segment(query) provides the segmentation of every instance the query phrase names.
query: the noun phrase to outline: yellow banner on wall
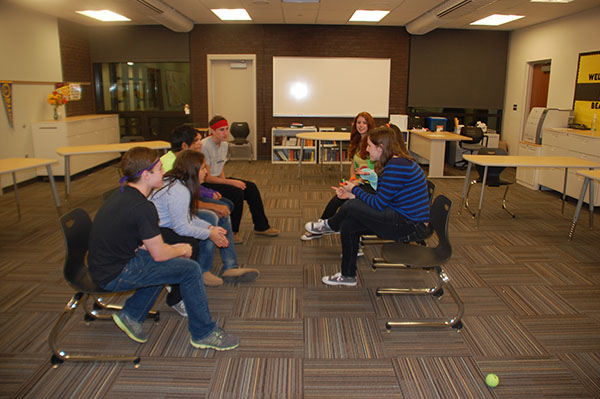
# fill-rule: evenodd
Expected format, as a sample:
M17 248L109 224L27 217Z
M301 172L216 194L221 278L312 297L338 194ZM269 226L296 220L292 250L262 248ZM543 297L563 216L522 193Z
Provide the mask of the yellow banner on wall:
M12 81L0 81L1 87L2 96L9 123L11 127L15 127L13 125L12 98Z
M579 61L574 99L574 121L585 125L589 128L595 113L600 120L600 51L595 52L583 53L579 54Z

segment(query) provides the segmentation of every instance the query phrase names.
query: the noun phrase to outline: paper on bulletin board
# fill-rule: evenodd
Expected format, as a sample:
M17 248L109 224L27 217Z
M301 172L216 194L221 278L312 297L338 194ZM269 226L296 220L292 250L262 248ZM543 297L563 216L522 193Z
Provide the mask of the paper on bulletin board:
M600 51L584 53L579 54L579 61L574 101L574 122L583 124L590 128L592 119L595 113L600 120Z

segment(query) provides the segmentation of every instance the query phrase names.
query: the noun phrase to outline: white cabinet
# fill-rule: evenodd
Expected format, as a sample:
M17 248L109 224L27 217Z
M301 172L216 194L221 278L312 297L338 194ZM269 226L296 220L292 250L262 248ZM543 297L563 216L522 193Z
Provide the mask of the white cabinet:
M63 146L71 146L119 143L119 137L118 114L107 114L105 115L87 115L71 117L56 121L43 121L33 124L32 133L34 156L38 158L55 158L60 162L52 166L52 171L55 176L64 176L64 158L56 154L56 149ZM118 152L108 154L96 154L83 157L71 157L70 170L72 175L119 157ZM45 170L39 174L47 175Z
M544 129L542 137L542 155L547 156L569 156L596 162L600 163L600 134L570 129L565 129L553 128L551 129ZM540 172L539 184L557 191L562 192L564 184L564 169L554 168L546 168ZM571 197L578 199L584 179L576 174L577 169L569 169L567 180L567 185L566 194ZM600 205L600 184L594 184L594 201L596 206ZM584 201L589 202L589 198L587 195Z
M539 179L540 169L527 167L518 167L516 174L516 181L520 184L531 189L535 190L539 189ZM518 156L537 156L541 155L542 151L542 146L537 144L521 141L519 147Z
M317 132L317 127L311 127L293 128L285 127L273 127L271 139L271 157L272 163L297 163L300 156L300 140L296 136L297 133L308 132ZM304 154L303 163L316 163L316 144L315 140L306 140L304 148Z

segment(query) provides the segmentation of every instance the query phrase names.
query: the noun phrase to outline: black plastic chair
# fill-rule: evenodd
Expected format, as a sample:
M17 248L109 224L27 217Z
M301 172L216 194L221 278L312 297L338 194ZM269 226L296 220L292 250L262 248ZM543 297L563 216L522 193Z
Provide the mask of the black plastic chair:
M506 205L506 199L508 191L511 185L515 183L515 181L502 178L501 175L506 168L504 167L488 167L486 182L486 186L491 187L497 187L506 186L502 201L502 209L506 211L512 218L516 217L515 213L509 210ZM471 209L469 205L469 194L472 186L477 183L482 183L485 168L484 166L476 165L476 167L479 177L471 181L470 182L466 195L465 204L466 209L467 209L475 219L477 213ZM505 150L498 148L491 148L483 147L478 151L477 155L493 155L504 156L508 155Z
M247 138L250 132L249 126L247 122L233 122L230 127L230 133L234 140L230 142L229 153L231 160L252 160L253 156L253 151L251 143L249 142Z
M84 319L87 323L99 319L111 320L111 315L99 313L103 310L116 311L123 309L119 306L104 304L98 296L115 294L100 287L94 283L89 273L85 259L88 248L88 243L92 222L87 212L77 207L61 217L60 222L66 246L66 257L63 271L65 280L76 292L67 304L63 312L49 334L48 343L52 352L51 362L56 365L66 361L131 361L137 366L141 359L137 356L109 355L69 355L63 350L58 349L56 341L62 330L79 305L81 304L85 312ZM147 317L153 317L155 321L159 321L159 311L151 311ZM88 296L95 300L91 311L88 303Z
M386 328L389 332L393 326L416 326L451 327L458 330L462 328L461 319L464 313L464 304L449 281L449 277L444 270L442 265L450 259L452 254L452 248L448 236L449 213L452 203L447 197L440 195L434 201L431 211L431 222L439 244L435 247L427 247L406 243L395 243L385 244L382 248L382 258L373 259L372 267L374 271L379 267L389 267L409 269L423 269L428 272L435 271L435 287L417 288L377 288L376 292L377 296L388 294L430 295L439 299L444 293L444 288L449 291L457 307L457 312L455 316L426 320L415 320L391 321L386 323Z
M467 151L471 154L485 147L481 143L485 137L482 129L478 127L469 126L465 126L461 128L460 135L463 135L472 139L469 141L459 141L459 145L463 150ZM464 159L456 163L456 165L462 164L465 168L467 163Z
M396 241L391 240L385 240L380 238L376 235L364 235L360 237L360 241L361 245L372 245L377 244L392 243ZM435 188L435 184L431 180L427 180L428 193L429 199L430 209L434 196ZM421 245L426 246L425 240L433 235L433 230L429 230L427 234L421 237L419 241L415 242Z

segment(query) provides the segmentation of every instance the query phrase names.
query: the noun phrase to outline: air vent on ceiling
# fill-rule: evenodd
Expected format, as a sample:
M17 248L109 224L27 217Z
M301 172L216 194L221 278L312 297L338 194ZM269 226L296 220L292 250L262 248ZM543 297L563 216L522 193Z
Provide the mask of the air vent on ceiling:
M176 32L188 32L192 30L194 25L192 21L175 9L162 2L159 0L138 0L136 1L150 11L149 16L156 21L168 28Z
M442 10L435 15L439 18L442 18L454 12L471 3L473 1L469 0L463 0L456 4L454 4Z

